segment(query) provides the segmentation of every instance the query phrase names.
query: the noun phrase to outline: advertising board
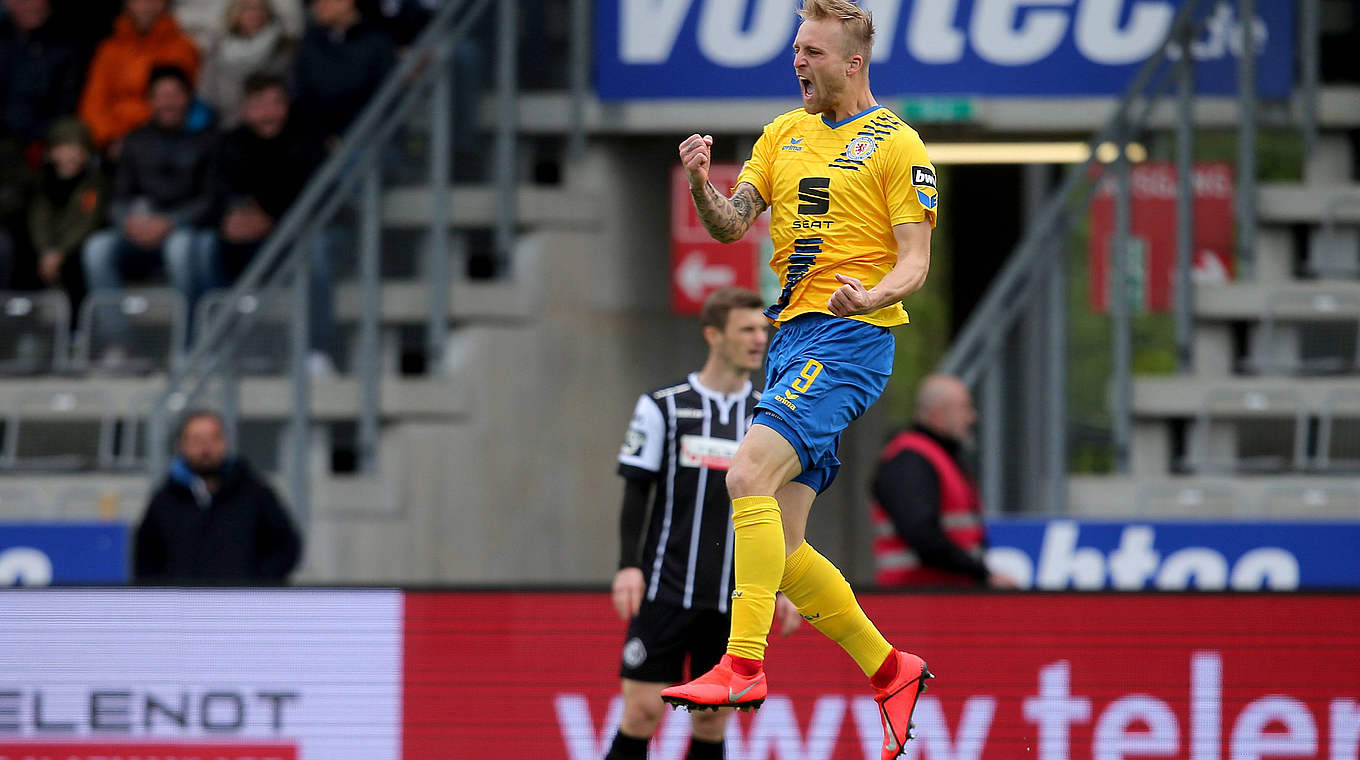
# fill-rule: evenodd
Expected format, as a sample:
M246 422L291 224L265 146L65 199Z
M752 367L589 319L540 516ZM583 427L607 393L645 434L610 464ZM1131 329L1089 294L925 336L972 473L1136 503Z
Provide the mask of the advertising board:
M0 604L0 759L7 760L248 760L398 760L401 707L401 594L396 591L256 591L136 589L82 590L10 590Z
M126 524L110 522L84 523L69 522L46 523L15 522L0 524L0 587L17 585L40 586L55 584L106 584L126 582L128 575L128 530Z
M1360 523L1309 521L1154 521L1142 522L1015 519L989 522L989 565L1017 580L1022 587L1046 590L1278 590L1360 588L1360 556L1351 548L1360 544Z
M918 740L906 745L909 760L1105 760L1157 757L1222 760L1304 757L1355 760L1360 738L1360 599L1354 596L1037 594L865 594L860 601L889 639L923 655L938 676L915 713ZM603 594L441 594L408 594L407 613L405 757L429 757L445 747L487 746L503 756L599 760L607 750L621 713L616 674L625 633ZM878 714L862 674L838 647L806 625L787 640L772 635L767 664L772 694L759 712L739 716L728 731L728 760L876 760L882 743ZM688 742L687 713L667 711L648 758L683 760Z
M469 592L301 589L272 591L105 589L101 590L7 590L0 600L0 760L434 760L532 757L569 760L600 760L613 737L621 712L617 675L626 629L613 613L607 592ZM1192 760L1262 760L1289 757L1356 760L1360 736L1360 596L1352 594L955 593L862 593L860 602L892 642L924 655L937 677L915 712L918 739L905 746L909 760L1103 760L1165 757ZM882 741L877 712L862 674L837 646L806 625L788 638L772 637L767 662L772 694L758 713L737 716L728 729L728 760L874 760ZM667 711L651 749L651 760L683 760L688 745L688 714Z
M861 0L873 14L877 31L872 56L872 79L876 95L1109 96L1122 93L1140 64L1159 49L1183 0ZM797 87L792 68L792 44L797 27L796 3L785 0L598 0L595 7L595 65L597 94L603 99L788 97L795 106ZM1197 65L1196 92L1223 96L1236 91L1241 22L1235 1L1221 0L1205 4L1205 19L1189 50ZM1295 2L1257 2L1251 32L1258 54L1256 67L1258 93L1268 98L1287 98L1293 79Z

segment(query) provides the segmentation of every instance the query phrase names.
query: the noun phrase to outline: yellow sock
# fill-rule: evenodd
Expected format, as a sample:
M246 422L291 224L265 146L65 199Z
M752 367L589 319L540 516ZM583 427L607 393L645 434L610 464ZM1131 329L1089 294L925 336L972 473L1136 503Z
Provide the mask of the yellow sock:
M838 643L855 661L866 676L872 676L888 657L893 649L858 605L850 586L836 567L805 542L785 559L780 589L795 605L803 616L822 633Z
M731 626L727 654L762 661L773 616L776 594L784 566L784 541L781 515L777 500L772 497L756 496L733 499L734 555L735 589L732 601Z

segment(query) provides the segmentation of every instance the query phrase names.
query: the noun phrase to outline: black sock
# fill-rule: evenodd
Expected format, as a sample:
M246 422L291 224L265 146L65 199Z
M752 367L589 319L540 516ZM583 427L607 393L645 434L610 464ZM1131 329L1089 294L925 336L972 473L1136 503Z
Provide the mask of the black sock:
M724 745L722 741L714 742L705 741L696 737L692 737L686 760L724 760Z
M626 735L620 730L616 735L611 748L603 760L646 760L649 739L643 738L636 738Z

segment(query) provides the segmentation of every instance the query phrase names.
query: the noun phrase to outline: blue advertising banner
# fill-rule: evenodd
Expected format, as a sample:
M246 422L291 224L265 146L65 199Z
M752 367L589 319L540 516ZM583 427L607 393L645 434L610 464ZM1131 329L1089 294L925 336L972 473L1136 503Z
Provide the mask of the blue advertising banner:
M1045 96L1107 96L1121 93L1140 64L1153 54L1167 35L1180 0L859 0L873 14L877 31L872 60L872 86L877 97L928 95ZM795 0L596 0L596 89L601 99L784 97L796 102L797 85L792 68L792 44L797 24ZM1229 94L1235 91L1241 26L1234 1L1206 3L1204 21L1190 47L1197 64L1197 91L1201 94ZM1295 1L1258 2L1252 32L1258 52L1258 94L1268 98L1287 98L1292 84Z
M57 584L102 584L126 582L128 575L128 529L123 523L0 523L0 587L19 585L42 586Z
M1114 522L1059 520L1008 520L989 523L990 548L986 560L993 570L1013 577L1022 587L1039 589L1280 590L1360 588L1360 522Z

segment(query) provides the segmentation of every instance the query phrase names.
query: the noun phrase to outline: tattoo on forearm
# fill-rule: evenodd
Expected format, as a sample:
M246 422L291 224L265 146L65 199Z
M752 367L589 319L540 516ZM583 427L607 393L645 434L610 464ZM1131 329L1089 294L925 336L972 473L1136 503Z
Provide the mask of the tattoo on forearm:
M699 218L711 236L722 243L734 242L742 237L755 219L766 207L765 201L749 183L740 184L730 199L724 196L710 183L705 183L702 188L691 190Z

